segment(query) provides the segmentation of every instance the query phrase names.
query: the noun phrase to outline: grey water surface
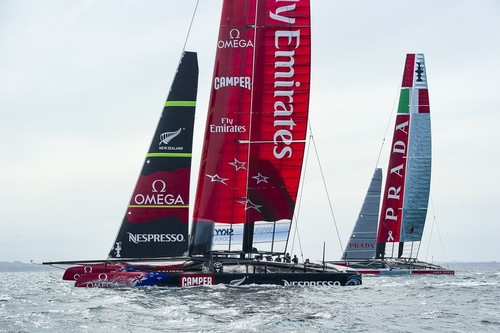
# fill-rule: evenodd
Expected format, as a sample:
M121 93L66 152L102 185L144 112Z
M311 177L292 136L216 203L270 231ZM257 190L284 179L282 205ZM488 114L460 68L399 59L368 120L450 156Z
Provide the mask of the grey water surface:
M185 288L155 288L95 289L75 288L72 283L61 280L62 271L28 272L0 272L0 332L355 332L500 332L500 263L456 263L448 266L456 270L456 276L393 276L363 277L363 286L345 287L297 287L259 286L235 287L220 286Z

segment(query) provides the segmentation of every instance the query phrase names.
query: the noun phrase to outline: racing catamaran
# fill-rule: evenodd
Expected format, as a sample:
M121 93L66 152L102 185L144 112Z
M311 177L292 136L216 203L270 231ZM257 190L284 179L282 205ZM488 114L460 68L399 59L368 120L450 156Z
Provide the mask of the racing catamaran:
M75 281L77 287L144 286L193 286L219 284L238 285L246 284L309 285L360 285L362 277L353 269L323 262L291 262L286 253L303 165L309 107L311 45L309 0L278 1L274 0L224 0L203 147L190 237L188 237L189 181L193 124L197 77L195 53L185 52L179 68L139 179L129 204L120 230L106 261L80 263L67 269L64 278Z
M430 110L427 80L427 74L423 53L407 54L394 131L384 191L382 193L382 169L376 168L361 210L341 261L336 263L355 268L362 274L454 274L454 271L435 264L423 262L417 259L427 214L431 176L431 137Z

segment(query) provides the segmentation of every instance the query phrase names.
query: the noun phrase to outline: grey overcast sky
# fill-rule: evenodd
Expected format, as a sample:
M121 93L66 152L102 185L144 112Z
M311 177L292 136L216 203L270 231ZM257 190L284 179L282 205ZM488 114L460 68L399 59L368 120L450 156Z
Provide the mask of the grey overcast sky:
M0 261L100 259L106 256L116 235L155 128L180 57L196 0L44 0L0 0ZM463 261L500 260L498 241L500 234L499 208L500 116L500 0L431 0L409 1L394 0L362 1L312 0L312 84L310 120L342 244L346 244L360 208L388 126L393 127L391 116L398 95L406 53L421 52L425 53L430 93L433 142L432 205L419 258L431 261L456 260ZM314 158L309 164L299 218L301 240L304 256L319 259L325 241L328 259L340 259L341 250ZM200 71L193 175L196 180L210 88L222 0L201 0L186 49L198 52ZM380 165L385 168L387 153L383 153ZM300 252L295 241L294 253Z

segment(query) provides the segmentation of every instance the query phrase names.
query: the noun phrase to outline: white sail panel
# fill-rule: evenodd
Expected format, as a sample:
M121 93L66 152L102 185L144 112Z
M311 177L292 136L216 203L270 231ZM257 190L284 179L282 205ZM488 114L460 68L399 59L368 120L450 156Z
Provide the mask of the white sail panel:
M401 236L401 241L421 241L426 218L429 199L431 171L431 146L430 117L430 113L414 113L412 117L410 128L410 142L407 160L407 170L406 177Z

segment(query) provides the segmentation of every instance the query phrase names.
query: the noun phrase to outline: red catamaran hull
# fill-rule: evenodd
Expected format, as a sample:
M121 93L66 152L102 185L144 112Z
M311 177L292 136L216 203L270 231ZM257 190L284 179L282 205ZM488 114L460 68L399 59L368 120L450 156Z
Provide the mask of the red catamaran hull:
M111 273L124 272L135 272L139 271L146 272L158 271L159 272L177 272L184 271L182 264L156 265L134 265L127 263L109 264L98 263L94 264L90 264L73 266L66 269L63 275L63 280L75 281L79 279L81 276L89 274Z

